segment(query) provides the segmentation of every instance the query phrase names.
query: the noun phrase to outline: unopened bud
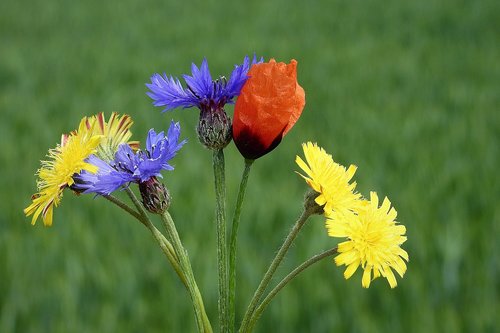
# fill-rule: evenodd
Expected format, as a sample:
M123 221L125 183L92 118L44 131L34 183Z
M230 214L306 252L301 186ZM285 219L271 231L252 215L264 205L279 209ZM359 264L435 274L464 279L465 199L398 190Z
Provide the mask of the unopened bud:
M222 149L228 145L232 138L232 127L231 120L226 113L223 107L212 107L208 108L201 109L199 122L197 126L197 130L199 141L206 147L213 150Z
M309 190L305 195L304 200L304 208L305 210L310 212L311 215L322 215L324 212L323 206L320 206L316 201L316 199L319 194L313 190Z
M151 177L150 179L144 182L139 183L139 187L142 199L143 205L149 212L157 214L161 214L167 210L170 206L171 198L169 193L166 187L155 177Z

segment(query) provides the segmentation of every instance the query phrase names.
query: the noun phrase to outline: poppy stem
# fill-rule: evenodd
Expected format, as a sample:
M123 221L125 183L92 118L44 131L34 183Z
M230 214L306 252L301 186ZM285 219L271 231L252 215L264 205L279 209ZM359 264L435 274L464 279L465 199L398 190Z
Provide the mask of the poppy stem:
M226 227L225 204L226 197L225 188L225 169L224 154L222 149L213 150L213 161L214 177L216 201L216 214L217 246L218 285L218 289L219 299L218 303L220 330L221 333L229 333L229 317L228 313L229 303L229 289L228 280L227 257Z
M292 271L276 285L260 304L255 311L250 320L249 331L252 331L256 323L260 316L267 306L276 295L280 291L293 279L302 272L309 267L319 261L327 257L334 255L337 251L337 247L330 249L325 251L310 258L298 266Z
M230 237L229 260L229 313L230 311L229 325L230 331L233 332L235 323L235 299L236 277L236 270L237 236L241 212L242 204L244 200L250 170L254 160L249 159L245 159L245 165L241 179L237 200L233 217Z

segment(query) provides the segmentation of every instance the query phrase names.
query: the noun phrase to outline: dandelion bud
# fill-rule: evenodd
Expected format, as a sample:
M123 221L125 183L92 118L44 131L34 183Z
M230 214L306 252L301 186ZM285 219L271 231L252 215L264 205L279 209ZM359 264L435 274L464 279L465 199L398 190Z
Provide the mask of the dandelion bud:
M143 205L149 212L157 214L161 214L167 210L170 206L171 198L169 193L166 187L155 177L151 177L149 180L139 183L139 187L142 199Z
M312 216L313 215L322 215L324 212L324 206L320 206L316 201L317 196L318 198L318 193L312 190L310 190L305 194L304 199L304 208L305 210L310 212Z
M223 107L217 107L206 109L202 108L198 125L197 126L197 130L199 141L206 147L213 150L222 149L228 145L232 138L232 127L231 120L226 113Z

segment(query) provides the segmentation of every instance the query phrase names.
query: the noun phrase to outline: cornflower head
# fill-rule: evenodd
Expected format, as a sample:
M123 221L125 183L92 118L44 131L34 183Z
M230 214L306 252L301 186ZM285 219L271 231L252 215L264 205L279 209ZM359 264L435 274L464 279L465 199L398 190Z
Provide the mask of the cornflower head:
M102 135L94 135L93 126L87 128L86 117L79 124L78 130L62 136L61 143L49 151L47 157L50 159L41 162L41 168L37 170L38 179L37 184L38 192L32 196L32 202L28 207L23 210L27 217L33 214L32 223L34 225L41 214L45 226L51 226L53 219L53 208L58 206L62 198L64 189L74 184L74 175L83 172L90 174L96 173L98 169L95 165L88 163L86 159L92 154L95 153L102 139Z
M180 125L172 121L167 133L162 132L156 133L154 129L150 129L146 141L146 149L134 152L129 144L120 144L113 160L109 161L105 161L95 155L91 155L88 159L88 162L98 168L98 173L92 173L84 171L75 177L75 183L72 188L76 191L87 193L95 193L101 195L108 195L128 183L132 182L140 184L145 183L157 177L162 177L161 171L175 169L168 163L176 154L181 147L185 144L186 140L179 142L180 130Z
M223 149L231 140L232 136L230 119L226 113L224 108L227 103L233 103L235 97L239 95L242 88L248 78L247 74L251 65L257 63L255 55L252 61L246 56L242 64L235 66L228 80L222 76L214 80L209 69L207 59L203 60L199 69L193 62L191 69L191 76L183 75L186 87L184 88L179 79L165 74L152 74L151 83L145 85L151 90L147 94L153 101L154 106L165 106L164 112L179 107L187 108L196 107L200 110L200 119L197 127L198 137L201 143L210 149Z
M391 288L397 287L397 282L392 270L395 270L402 278L407 268L405 261L409 260L408 253L400 247L406 240L406 228L395 221L397 213L386 196L379 208L379 198L375 192L371 192L369 202L355 212L334 212L327 216L326 226L329 236L348 239L338 245L338 254L335 259L337 266L346 265L347 267L344 273L346 279L350 278L360 266L364 271L362 278L362 287L368 288L372 280L381 276L386 278Z
M346 212L353 211L364 205L360 194L355 192L356 182L349 183L356 172L357 166L351 165L347 169L333 160L333 157L315 143L307 142L302 145L306 162L300 157L296 155L296 164L304 171L306 175L298 173L315 192L319 193L315 198L315 202L324 209L325 214L329 215L332 211L341 212Z

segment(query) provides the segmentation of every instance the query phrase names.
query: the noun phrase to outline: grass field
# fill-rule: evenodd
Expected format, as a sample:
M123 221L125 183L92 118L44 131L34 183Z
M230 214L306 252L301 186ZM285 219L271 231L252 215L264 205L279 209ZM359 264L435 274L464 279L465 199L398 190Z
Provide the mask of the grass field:
M171 119L179 120L188 143L174 161L176 170L163 178L173 195L172 214L187 248L213 324L217 326L217 280L211 154L198 144L194 129L199 114L194 110L178 110L164 114L152 106L144 85L154 71L177 75L188 72L192 63L208 58L212 73L225 75L249 53L285 61L297 58L299 80L306 92L307 107L298 123L276 150L254 163L240 227L237 309L240 318L266 267L300 211L306 185L296 174L295 155L301 153L301 142L316 141L344 165L357 164L358 191L368 196L370 189L389 197L398 211L398 220L407 227L408 240L403 247L411 254L407 274L392 291L385 280L376 280L368 290L361 288L361 273L346 281L331 259L321 262L296 279L272 303L257 326L257 332L495 332L499 328L500 179L496 173L500 160L500 1L269 1L255 0L245 4L234 1L29 1L5 1L0 12L0 165L0 332L194 332L195 323L189 298L146 229L101 198L77 197L67 191L55 214L53 228L44 228L40 221L34 228L22 213L35 189L35 172L48 149L58 142L61 134L75 128L82 117L102 111L128 113L135 119L134 138L143 141L149 128L166 129ZM308 257L337 243L326 235L323 218L315 217L306 226L278 273L280 277ZM226 149L228 208L230 217L243 164L233 144Z

